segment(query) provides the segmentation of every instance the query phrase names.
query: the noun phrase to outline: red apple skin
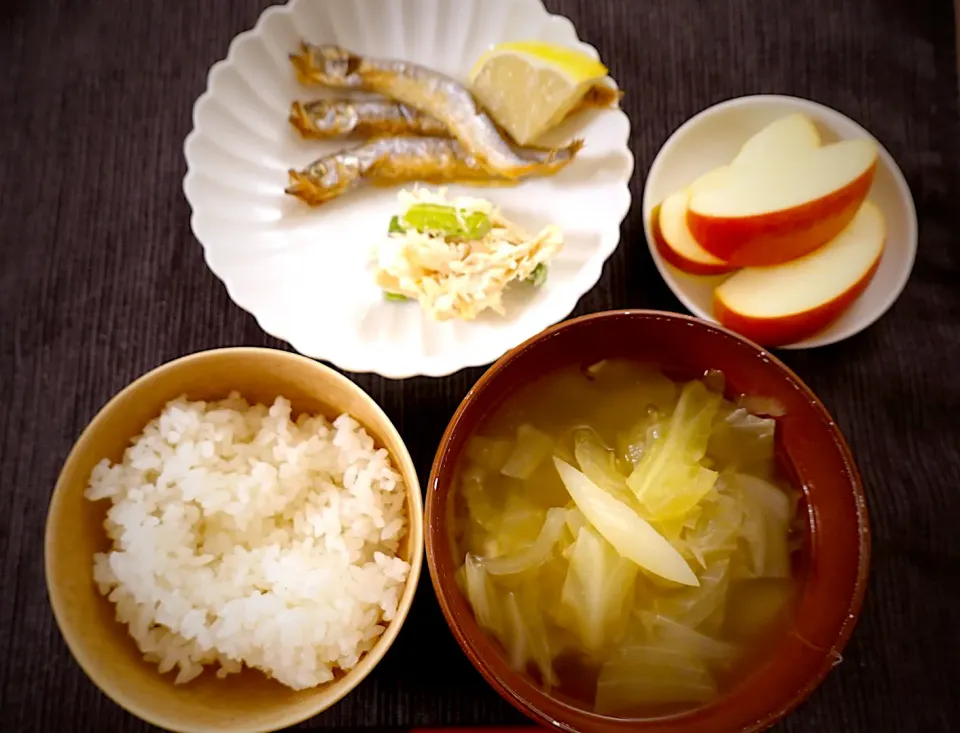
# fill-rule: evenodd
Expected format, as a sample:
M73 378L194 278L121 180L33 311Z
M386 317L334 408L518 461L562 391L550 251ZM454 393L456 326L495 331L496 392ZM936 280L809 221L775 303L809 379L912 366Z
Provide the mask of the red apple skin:
M676 268L689 274L705 276L723 274L730 272L735 269L727 264L714 264L694 261L682 256L668 245L662 234L660 226L660 205L656 205L651 215L651 226L655 247L663 259Z
M707 252L735 267L767 266L785 263L810 253L830 241L849 224L865 199L872 185L877 165L876 161L869 169L845 187L823 198L786 210L743 218L722 218L707 216L688 209L687 223L692 235Z
M810 337L822 330L839 318L865 290L876 273L882 258L882 251L864 275L846 291L832 300L808 311L787 316L771 318L759 318L739 313L731 309L719 298L715 296L713 300L713 314L720 324L763 346L774 347L795 343Z

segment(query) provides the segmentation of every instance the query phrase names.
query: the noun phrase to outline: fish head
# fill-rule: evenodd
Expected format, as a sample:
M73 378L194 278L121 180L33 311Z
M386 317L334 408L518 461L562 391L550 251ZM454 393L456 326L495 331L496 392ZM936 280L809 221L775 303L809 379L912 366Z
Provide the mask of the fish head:
M301 171L289 170L289 184L284 192L298 197L311 205L316 206L338 197L362 183L365 165L358 155L349 150L315 161Z
M340 46L330 44L314 45L302 42L299 53L290 55L290 59L302 82L337 88L360 89L364 85L360 72L363 62L361 57Z
M318 206L342 194L344 186L333 183L333 185L324 185L323 179L329 176L329 171L314 171L319 177L320 182L304 172L289 170L289 185L285 188L285 193L295 196L312 206Z
M310 103L305 104L295 100L291 105L288 121L305 137L318 137L317 125L313 121L310 115Z
M289 121L304 137L324 139L349 132L355 128L358 122L359 114L354 104L348 101L320 99L304 103L297 101L292 103Z

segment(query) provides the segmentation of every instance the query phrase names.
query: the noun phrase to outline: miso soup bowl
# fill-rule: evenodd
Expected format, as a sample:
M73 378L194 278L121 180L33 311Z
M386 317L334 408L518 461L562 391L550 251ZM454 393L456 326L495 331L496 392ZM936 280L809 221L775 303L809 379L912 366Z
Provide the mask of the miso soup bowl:
M779 360L760 347L719 326L686 316L652 311L613 311L586 316L555 325L506 354L483 375L459 406L442 439L427 486L425 525L427 562L439 603L451 630L473 664L507 701L539 723L587 733L642 731L646 733L755 733L783 718L813 692L836 663L857 622L867 582L870 544L867 510L861 480L850 451L834 420L810 389ZM507 397L555 368L573 363L588 365L602 359L620 357L655 363L672 371L699 377L707 368L724 371L728 397L746 395L777 400L785 413L777 419L777 454L783 470L804 493L810 527L798 604L792 627L776 640L767 657L738 685L714 702L688 712L657 718L615 718L595 714L576 701L543 691L532 679L511 669L498 642L481 630L454 577L458 564L452 555L446 517L455 468L466 441Z

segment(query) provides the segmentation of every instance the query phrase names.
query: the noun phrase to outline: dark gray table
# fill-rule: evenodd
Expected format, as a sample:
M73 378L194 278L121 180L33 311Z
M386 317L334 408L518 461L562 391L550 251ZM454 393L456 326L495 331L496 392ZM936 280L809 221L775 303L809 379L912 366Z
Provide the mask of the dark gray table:
M48 609L42 570L42 536L46 506L62 460L83 426L110 396L142 372L184 353L226 345L286 346L265 336L204 266L179 186L185 168L180 148L209 66L224 55L230 38L253 24L266 2L4 0L0 10L0 577L0 732L147 731L98 692L71 660ZM871 585L861 622L841 664L812 699L780 728L785 731L936 733L960 728L960 218L960 131L953 9L949 0L554 0L547 5L572 17L586 40L596 45L626 91L637 164L632 193L638 203L645 172L668 133L697 111L730 96L766 92L796 94L831 105L865 124L897 158L913 190L920 218L920 253L911 283L893 310L876 326L841 345L783 356L826 402L853 445L867 486L875 536ZM518 722L522 719L487 687L452 641L425 576L411 617L388 657L356 692L332 710L304 725L305 729ZM473 369L448 378L393 382L370 376L356 376L405 434L423 478L446 421L480 371ZM624 224L622 244L576 313L626 306L682 310L658 277L647 253L637 205Z

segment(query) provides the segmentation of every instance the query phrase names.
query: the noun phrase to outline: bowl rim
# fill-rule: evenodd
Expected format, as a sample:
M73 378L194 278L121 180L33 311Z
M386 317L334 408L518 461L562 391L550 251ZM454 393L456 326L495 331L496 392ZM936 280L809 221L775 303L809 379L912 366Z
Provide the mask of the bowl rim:
M667 263L657 250L654 240L650 211L660 202L649 201L651 182L659 176L666 156L680 145L680 138L691 129L717 114L731 108L778 104L795 106L799 112L810 112L816 122L820 122L831 128L837 123L850 126L860 135L875 142L880 163L890 174L905 209L907 225L907 236L904 243L908 253L908 263L901 270L894 286L889 290L859 327L847 333L826 337L820 333L796 342L775 347L784 350L797 350L823 347L844 341L870 328L891 309L907 285L915 264L919 242L919 225L915 202L909 185L897 162L883 144L861 124L838 110L816 101L799 96L776 94L756 94L733 97L704 108L685 121L673 131L659 149L648 171L641 197L641 209L645 236L649 252L660 275L673 294L690 313L703 320L719 325L710 310L701 308L687 293L683 283L677 281L673 271L681 272Z
M780 370L791 380L830 427L833 440L849 470L851 491L856 508L858 543L857 570L845 618L816 672L783 704L759 717L738 733L757 733L785 718L812 694L828 675L851 637L859 619L868 585L871 554L871 532L866 497L861 476L847 441L823 403L797 374L767 349L721 325L684 314L648 309L617 309L588 314L558 323L509 351L489 368L465 395L444 432L431 467L425 504L425 546L428 571L435 594L448 627L470 661L493 688L508 702L518 710L539 723L571 731L577 730L571 724L556 720L514 690L476 649L455 619L450 599L451 594L459 592L456 588L444 588L439 579L438 562L447 562L439 559L435 537L443 528L444 521L435 516L441 473L449 474L452 469L446 461L448 447L464 413L478 393L497 378L508 365L520 358L535 344L575 325L612 318L671 319L709 330L750 347ZM646 725L673 722L678 733L685 730L684 713L666 718L648 719L613 718L564 704L569 709L601 725L614 723L642 730Z
M209 349L182 356L156 366L127 384L112 396L83 428L64 460L49 501L44 528L44 576L48 599L58 630L72 657L90 681L104 694L127 712L159 728L167 729L170 722L130 700L119 688L109 689L88 666L79 631L65 623L64 603L59 590L51 581L55 542L52 518L58 514L66 489L64 478L67 468L83 454L90 437L115 409L126 395L162 374L181 369L184 365L222 355L278 358L308 366L357 397L382 419L386 435L402 450L401 456L390 456L395 468L403 477L407 498L408 532L411 555L409 559L410 570L394 616L373 647L362 656L356 667L339 680L326 685L338 685L336 694L330 699L321 699L316 706L285 717L281 715L266 728L261 725L247 726L234 724L230 733L264 733L300 723L333 706L356 688L379 663L395 641L409 615L421 575L424 556L424 520L422 490L414 463L404 440L390 418L367 392L341 373L309 357L279 349L241 346ZM185 730L181 733L209 733L213 729L205 726ZM362 671L350 679L350 672L358 669ZM384 443L379 435L373 435L377 443ZM408 464L410 476L403 469Z

